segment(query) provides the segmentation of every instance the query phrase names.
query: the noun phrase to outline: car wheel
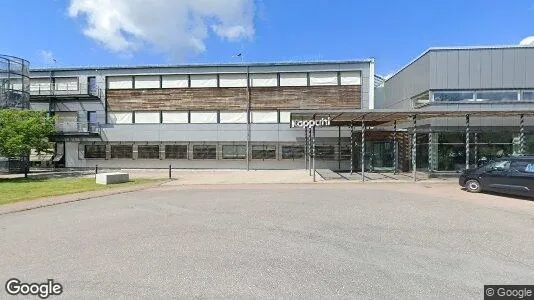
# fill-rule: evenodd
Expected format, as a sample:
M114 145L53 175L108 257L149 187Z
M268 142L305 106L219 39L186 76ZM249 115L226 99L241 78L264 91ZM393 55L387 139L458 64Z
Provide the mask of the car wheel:
M465 185L467 190L468 191L472 193L477 193L481 191L481 187L480 183L476 180L468 180Z

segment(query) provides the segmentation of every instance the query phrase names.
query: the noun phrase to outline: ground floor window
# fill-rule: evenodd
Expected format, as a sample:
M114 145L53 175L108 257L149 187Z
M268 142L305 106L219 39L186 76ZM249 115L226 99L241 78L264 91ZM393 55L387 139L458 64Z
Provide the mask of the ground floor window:
M133 158L133 146L131 145L111 145L111 157L112 159L129 158L129 159Z
M316 145L315 148L315 155L317 159L330 160L334 160L335 158L335 150L334 146L330 145Z
M282 159L299 159L304 158L304 146L282 146Z
M139 145L138 148L138 159L159 159L159 145Z
M187 155L188 147L187 145L165 145L165 158L168 159L187 159Z
M276 159L276 146L274 145L253 145L252 148L252 159Z
M217 158L216 151L216 145L194 145L193 148L193 159L215 159Z
M106 145L85 145L84 150L84 158L89 159L105 159L106 157Z
M246 146L244 145L223 145L222 148L222 158L225 159L245 159L246 157Z

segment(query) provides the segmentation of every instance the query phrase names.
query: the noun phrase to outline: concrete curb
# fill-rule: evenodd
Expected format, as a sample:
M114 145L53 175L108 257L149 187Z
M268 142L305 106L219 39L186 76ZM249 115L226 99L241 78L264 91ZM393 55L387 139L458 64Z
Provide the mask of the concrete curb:
M136 185L120 188L105 190L84 192L72 194L35 199L17 202L0 206L0 215L4 215L19 212L36 209L51 206L91 199L106 196L127 193L146 189L159 186L173 180L165 180L156 182Z

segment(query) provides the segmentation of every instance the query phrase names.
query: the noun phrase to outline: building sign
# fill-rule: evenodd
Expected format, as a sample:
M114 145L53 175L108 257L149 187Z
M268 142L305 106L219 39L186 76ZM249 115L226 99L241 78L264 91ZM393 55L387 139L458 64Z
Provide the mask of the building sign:
M330 126L331 121L330 117L326 118L322 118L317 120L292 120L291 122L291 126L292 128L296 127L305 128L319 127L326 126Z

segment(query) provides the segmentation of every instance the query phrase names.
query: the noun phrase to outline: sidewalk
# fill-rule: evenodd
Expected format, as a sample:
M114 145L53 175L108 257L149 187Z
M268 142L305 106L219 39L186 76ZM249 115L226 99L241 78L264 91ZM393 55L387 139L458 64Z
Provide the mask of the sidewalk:
M134 185L126 187L96 191L84 192L72 194L35 199L0 205L0 215L29 210L49 206L79 201L99 197L105 196L125 193L142 190L159 186L166 182L155 182L144 184Z

